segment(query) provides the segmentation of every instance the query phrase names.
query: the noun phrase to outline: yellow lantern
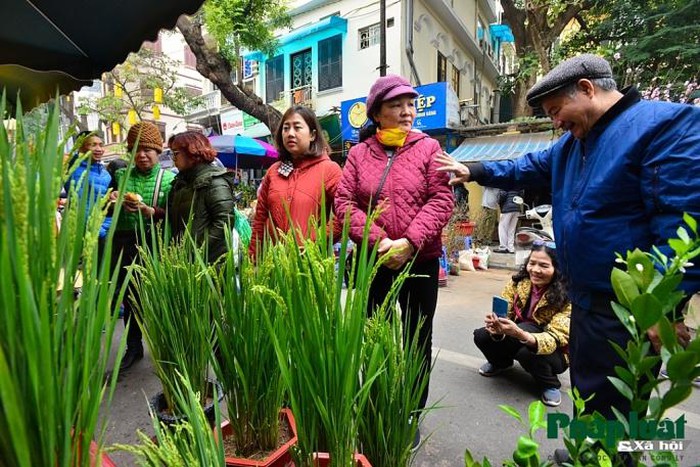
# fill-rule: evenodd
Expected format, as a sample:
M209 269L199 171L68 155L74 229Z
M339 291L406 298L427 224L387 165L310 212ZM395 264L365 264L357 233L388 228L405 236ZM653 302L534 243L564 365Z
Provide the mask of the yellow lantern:
M128 119L129 125L134 125L137 121L137 114L135 110L134 109L130 109L128 112Z
M120 136L121 131L120 128L120 124L117 122L113 122L112 125L112 132L115 138L119 138Z
M115 97L120 98L123 96L123 90L122 86L118 83L116 83L114 87L114 93Z
M161 88L157 87L155 88L154 89L154 102L157 103L162 103L163 101L163 91Z
M160 109L158 105L154 105L152 108L152 112L154 120L159 120L160 118Z

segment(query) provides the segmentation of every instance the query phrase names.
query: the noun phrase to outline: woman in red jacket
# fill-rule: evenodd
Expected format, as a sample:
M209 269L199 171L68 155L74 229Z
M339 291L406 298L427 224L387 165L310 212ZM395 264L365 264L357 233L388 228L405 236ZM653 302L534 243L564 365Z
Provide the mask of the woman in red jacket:
M357 244L361 243L368 210L376 206L380 209L380 214L369 230L369 245L378 244L379 255L390 254L371 284L368 314L372 314L383 301L401 270L413 259L411 273L426 277L414 277L405 281L399 293L399 301L405 330L409 339L419 331L418 340L425 357L424 365L426 372L431 363L432 323L437 301L439 261L442 252L441 232L452 214L454 201L447 174L437 171L436 155L443 153L437 141L418 131L411 131L416 114L414 99L418 94L404 77L389 75L377 80L371 88L366 102L367 116L373 123L361 137L361 142L350 150L335 199L336 216L342 220L350 210L350 237ZM427 398L427 384L419 407L424 408ZM418 330L419 319L425 319L422 327Z
M316 116L309 108L302 106L293 106L285 112L275 134L275 142L278 149L280 161L273 164L267 172L259 189L250 245L250 253L254 256L267 236L275 242L278 230L285 233L295 229L302 239L313 233L308 232L308 221L311 216L320 219L322 196L325 192L325 202L328 215L332 208L336 188L341 175L341 170L337 163L331 161L328 155L329 150Z

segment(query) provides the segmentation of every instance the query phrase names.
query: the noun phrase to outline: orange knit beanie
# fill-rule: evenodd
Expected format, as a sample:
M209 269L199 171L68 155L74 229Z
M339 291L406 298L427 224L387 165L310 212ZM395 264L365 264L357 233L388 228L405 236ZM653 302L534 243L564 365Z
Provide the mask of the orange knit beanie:
M160 153L163 151L163 140L158 129L154 124L147 122L140 122L133 125L129 130L127 137L127 150L132 151L138 139L138 147L146 149L153 149Z

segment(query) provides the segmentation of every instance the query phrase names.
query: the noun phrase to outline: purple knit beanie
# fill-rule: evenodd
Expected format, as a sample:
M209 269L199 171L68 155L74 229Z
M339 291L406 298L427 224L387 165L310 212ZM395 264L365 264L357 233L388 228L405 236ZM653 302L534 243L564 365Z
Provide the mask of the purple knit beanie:
M386 75L386 76L378 78L372 86L366 100L366 110L368 118L373 119L372 114L375 114L382 102L389 100L402 95L408 95L415 97L419 95L411 85L409 81L402 77L397 75Z

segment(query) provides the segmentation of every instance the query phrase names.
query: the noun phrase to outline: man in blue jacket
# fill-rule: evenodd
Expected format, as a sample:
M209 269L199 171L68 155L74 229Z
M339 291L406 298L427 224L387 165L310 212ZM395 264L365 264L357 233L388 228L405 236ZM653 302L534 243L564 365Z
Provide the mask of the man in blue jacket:
M700 108L691 105L644 101L635 87L618 91L608 62L601 57L585 54L562 62L534 86L527 95L529 105L542 107L557 128L565 131L564 135L548 149L507 161L461 164L445 154L438 157L443 169L455 173L454 183L472 181L504 189L536 187L550 187L552 192L554 230L560 262L567 280L572 307L570 341L571 381L584 398L596 394L586 405L587 412L597 411L609 419L615 419L612 406L625 415L630 411L629 403L608 380L615 366L624 364L608 341L613 340L624 348L630 336L611 309L610 303L614 298L610 277L617 253L638 248L648 251L655 246L669 257L673 255L666 241L674 236L685 212L700 220ZM700 269L696 266L688 269L681 287L689 295L700 290ZM676 329L680 344L687 344L690 338L687 327L679 319ZM658 351L661 342L653 328L648 337Z

